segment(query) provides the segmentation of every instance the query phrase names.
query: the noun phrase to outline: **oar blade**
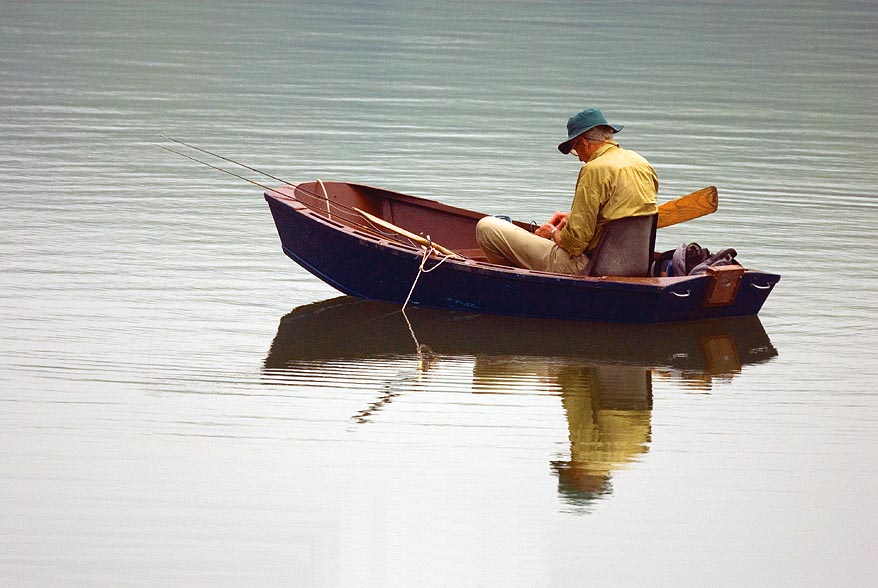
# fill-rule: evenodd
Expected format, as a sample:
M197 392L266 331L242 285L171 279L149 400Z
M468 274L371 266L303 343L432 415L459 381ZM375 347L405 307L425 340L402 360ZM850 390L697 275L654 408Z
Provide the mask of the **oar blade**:
M710 186L672 201L663 204L658 207L658 215L657 228L662 228L704 216L715 212L718 207L718 195L716 187Z

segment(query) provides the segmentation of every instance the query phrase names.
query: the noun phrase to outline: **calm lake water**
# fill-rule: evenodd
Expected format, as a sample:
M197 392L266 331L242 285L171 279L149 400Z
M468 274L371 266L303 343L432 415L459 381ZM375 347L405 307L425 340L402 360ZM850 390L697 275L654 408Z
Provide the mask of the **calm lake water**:
M870 2L260 2L7 2L0 4L0 248L0 586L313 586L317 587L502 586L869 586L878 581L878 367L876 239L878 216L878 7ZM784 276L757 319L648 327L519 320L396 307L344 298L284 257L260 188L154 147L165 133L296 182L318 178L366 183L523 220L541 220L569 203L579 163L556 152L568 116L590 105L626 127L617 138L655 164L663 202L711 184L719 188L719 212L659 232L660 250L694 240L709 248L736 247L744 264Z

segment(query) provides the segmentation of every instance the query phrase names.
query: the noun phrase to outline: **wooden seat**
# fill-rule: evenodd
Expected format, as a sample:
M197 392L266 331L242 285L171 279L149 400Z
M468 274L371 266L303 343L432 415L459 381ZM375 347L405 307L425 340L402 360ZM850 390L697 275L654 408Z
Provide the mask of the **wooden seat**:
M607 224L598 246L592 254L583 274L590 276L647 276L654 252L658 214L645 216L628 217L611 221Z

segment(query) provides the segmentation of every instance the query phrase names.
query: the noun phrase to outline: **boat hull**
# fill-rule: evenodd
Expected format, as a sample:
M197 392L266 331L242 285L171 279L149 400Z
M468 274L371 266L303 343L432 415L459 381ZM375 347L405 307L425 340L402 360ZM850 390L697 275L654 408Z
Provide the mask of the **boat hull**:
M742 275L734 301L721 305L706 305L708 292L715 278L709 275L672 278L624 278L572 276L511 268L470 259L431 255L424 261L423 248L402 243L353 227L328 217L302 196L300 188L289 188L265 193L277 228L284 253L304 268L342 293L361 298L402 303L408 298L411 305L510 315L600 321L647 323L757 314L780 276L749 270ZM431 216L437 216L434 233L437 243L447 224L468 226L474 238L474 226L481 214L425 201L433 211L424 214L424 224L429 225ZM343 193L362 188L377 212L395 193L345 183ZM406 195L407 203L417 206L419 200ZM452 243L455 250L475 243Z

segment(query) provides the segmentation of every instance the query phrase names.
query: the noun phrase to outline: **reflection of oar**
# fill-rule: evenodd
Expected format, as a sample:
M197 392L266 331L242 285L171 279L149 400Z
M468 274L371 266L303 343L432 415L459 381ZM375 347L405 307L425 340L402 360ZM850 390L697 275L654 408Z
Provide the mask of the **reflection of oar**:
M718 196L716 187L710 186L671 201L667 202L658 207L658 217L657 228L662 228L697 218L715 212L718 206Z
M369 221L385 229L389 230L407 238L426 247L432 247L445 255L456 258L463 258L455 252L425 238L414 234L404 229L375 216L354 207L355 211Z

